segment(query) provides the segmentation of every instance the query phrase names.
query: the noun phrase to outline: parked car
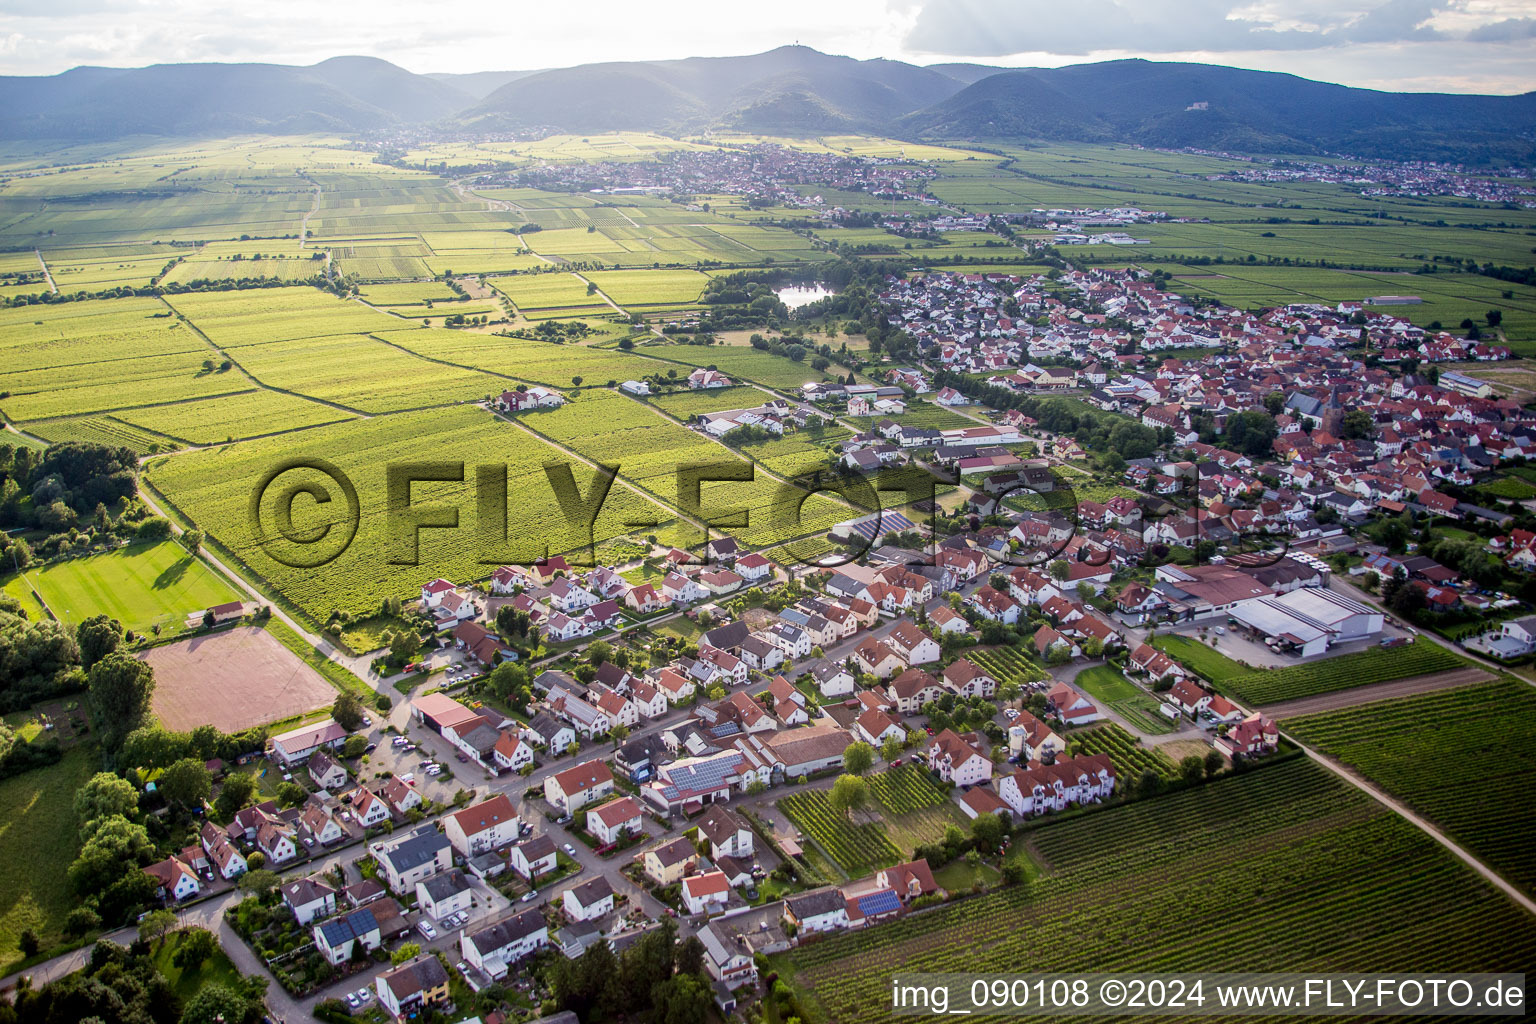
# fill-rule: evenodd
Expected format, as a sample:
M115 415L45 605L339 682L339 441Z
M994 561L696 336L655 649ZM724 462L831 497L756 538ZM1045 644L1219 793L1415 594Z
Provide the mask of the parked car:
M435 928L429 921L424 920L418 923L418 929L422 936L429 941L435 940L437 936L437 932Z
M372 996L372 990L366 987L358 989L355 994L360 1004L366 1004Z
M576 857L576 850L572 844L567 843L563 845L563 849L566 854L572 858Z
M454 965L461 975L466 975L468 971L469 967L466 962L461 960Z
M536 890L531 890L520 898L520 902L529 902L538 898L539 892Z

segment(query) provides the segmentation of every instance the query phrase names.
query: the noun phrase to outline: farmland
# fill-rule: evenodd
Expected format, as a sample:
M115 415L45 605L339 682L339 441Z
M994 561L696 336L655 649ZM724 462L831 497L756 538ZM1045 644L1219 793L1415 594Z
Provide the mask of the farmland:
M1173 726L1160 710L1163 702L1127 679L1112 665L1101 665L1081 671L1074 680L1075 685L1088 693L1090 697L1111 709L1147 732L1160 733L1173 731Z
M315 622L325 622L333 608L355 613L375 612L385 597L414 594L419 578L479 579L504 562L524 560L581 547L593 539L566 525L545 475L545 463L567 461L556 449L476 408L460 407L336 424L155 460L147 467L146 480L233 558ZM259 524L249 521L247 507L253 488L271 468L305 456L328 460L349 476L358 489L361 523L354 540L342 556L313 569L292 568L272 558L258 542ZM461 530L422 529L419 556L398 544L386 503L385 464L393 462L466 463L465 483L415 483L412 504L447 504L461 509ZM673 516L621 486L612 487L594 529L598 540L632 532L661 532L626 524L649 521L665 525ZM482 532L473 494L477 464L505 464L511 501L504 533L493 520ZM346 510L334 482L310 471L294 469L294 480L307 479L337 500L322 506L306 499L295 504L294 521L298 532L345 523ZM594 471L573 463L574 481L587 494ZM415 568L404 572L392 557L416 559Z
M245 292L212 292L172 296L166 301L220 348L229 349L286 341L394 329L401 322L363 304L344 300L313 287L263 289Z
M135 545L113 552L52 563L25 573L25 582L40 594L51 612L62 621L75 624L95 614L105 614L120 621L126 628L144 631L156 626L173 632L180 629L186 615L214 605L238 599L236 594L224 580L172 540Z
M780 391L796 391L806 382L827 380L828 374L813 369L808 363L800 363L762 351L746 347L702 346L667 344L645 345L640 351L651 356L694 367L713 367L732 378L752 381Z
M784 796L778 800L778 807L851 878L904 860L904 853L890 842L882 825L870 822L856 824L844 814L840 814L831 807L826 791L813 789Z
M1457 688L1284 721L1281 726L1299 741L1338 758L1427 817L1507 879L1529 893L1536 892L1536 805L1530 794L1536 778L1536 692L1525 682L1506 677L1483 685Z
M526 315L532 316L548 312L559 315L608 307L599 295L589 294L587 283L573 274L553 272L490 279L490 283Z
M732 387L694 391L682 391L650 397L647 401L676 418L686 421L698 414L759 406L770 397L758 389L748 386Z
M774 958L775 967L802 993L808 1021L896 1021L888 999L893 971L1035 971L1414 970L1431 961L1447 970L1518 969L1536 956L1536 934L1522 911L1419 831L1309 761L1294 759L1164 797L1032 825L1021 838L1046 872L1024 884L862 931L839 934ZM1455 891L1456 899L1424 900L1427 891ZM1245 907L1240 920L1224 911Z
M611 379L620 381L666 371L667 365L632 354L605 349L498 335L456 331L442 328L426 328L417 330L397 330L377 335L380 339L426 358L499 375L509 382L522 381L556 387L571 387L575 377L590 383L603 383ZM501 391L508 385L499 381L486 390Z
M331 407L294 396L267 390L255 390L211 398L120 411L116 418L128 424L191 444L210 444L318 425L348 418L348 414Z
M496 379L485 374L433 362L376 338L356 334L268 343L236 351L239 364L255 379L271 387L368 413L389 412L479 399L501 389Z
M1421 641L1406 646L1391 648L1371 648L1363 651L1277 669L1266 669L1228 677L1218 688L1254 705L1262 705L1385 681L1459 668L1466 664L1462 658L1431 642Z
M973 648L964 653L968 659L991 675L1000 684L1033 682L1049 678L1049 674L1044 667L1031 659L1016 648L997 647L993 648Z
M643 404L610 392L589 392L560 409L524 418L530 427L592 460L618 467L620 473L673 507L711 522L752 544L770 543L823 529L853 514L850 510L819 494L804 498L806 493L762 475L725 448L667 420ZM749 479L702 483L697 504L679 491L678 469L712 466L734 467ZM744 512L747 521L738 527L725 524L739 522Z
M1116 723L1110 722L1094 725L1084 730L1073 731L1070 735L1071 744L1076 747L1079 753L1107 755L1115 767L1120 786L1138 781L1145 772L1151 771L1170 779L1176 772L1172 761L1156 747L1146 747L1133 735Z

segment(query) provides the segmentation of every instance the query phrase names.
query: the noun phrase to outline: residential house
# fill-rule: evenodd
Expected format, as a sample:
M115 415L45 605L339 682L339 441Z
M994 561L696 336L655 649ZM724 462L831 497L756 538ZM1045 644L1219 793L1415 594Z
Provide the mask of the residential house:
M456 852L467 859L509 844L518 838L520 825L516 808L505 794L498 794L489 799L452 813L442 819L445 834Z
M611 794L615 787L614 777L608 765L600 759L593 759L574 766L546 779L544 785L546 801L564 813L573 814L578 810Z
M446 969L433 953L426 953L380 974L374 983L380 1006L401 1019L419 1016L424 1010L446 1003L449 998L449 977Z
M419 908L435 920L440 921L460 912L469 910L473 901L473 891L467 878L460 869L454 868L418 882L415 887Z
M460 942L461 954L466 962L495 982L507 976L511 966L549 943L548 928L542 912L536 908L519 911L504 919L472 933L466 931Z
M599 875L567 890L563 893L562 909L567 917L574 921L588 921L597 919L614 910L615 893L606 877Z
M612 844L630 834L639 834L642 830L641 806L634 798L626 795L607 802L587 811L586 818L586 830L604 844Z

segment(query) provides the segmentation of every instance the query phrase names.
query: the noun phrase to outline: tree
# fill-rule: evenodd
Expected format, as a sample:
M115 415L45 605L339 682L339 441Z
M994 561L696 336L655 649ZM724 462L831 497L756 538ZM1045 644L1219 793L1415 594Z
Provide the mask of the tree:
M1142 796L1155 796L1163 790L1163 777L1155 769L1147 768L1140 777L1137 786L1137 793Z
M181 536L181 540L184 545L192 556L195 557L199 554L204 539L201 531L195 530L187 530Z
M1345 439L1362 439L1371 437L1375 431L1375 423L1371 413L1363 409L1352 409L1344 414L1341 431Z
M1278 416L1284 408L1285 399L1285 395L1283 391L1276 390L1270 392L1265 396L1264 403L1266 410L1273 416Z
M900 756L902 749L902 744L900 740L894 736L888 736L882 744L881 751L883 759L890 763Z
M154 853L154 847L144 827L120 815L110 815L85 824L82 828L83 844L80 853L69 867L67 873L71 885L77 894L85 896L106 890L127 872L137 873L137 869L147 863Z
M1180 763L1180 775L1187 784L1197 782L1204 776L1204 761L1199 754L1190 754L1182 759Z
M169 731L156 722L135 729L126 736L119 754L119 766L143 769L167 768L176 761L187 755L189 748L188 737L184 734Z
M1489 309L1485 316L1488 326L1496 328L1502 323L1502 312L1497 309Z
M594 667L599 667L611 658L613 652L610 644L602 640L596 640L587 646L586 651L589 663Z
M64 927L65 934L72 937L81 937L101 927L102 922L99 914L89 907L82 906L72 909L65 918Z
M22 931L18 937L18 947L23 956L30 957L37 955L40 950L40 940L34 931L29 928Z
M93 666L89 673L87 703L93 728L106 751L116 752L129 732L138 727L149 713L154 684L153 670L147 663L134 658L122 651L113 651Z
M698 974L680 973L674 977L653 987L651 993L652 1007L652 1020L657 1024L703 1024L707 1020L712 1003L711 989Z
M414 942L408 942L403 944L390 954L391 964L398 966L421 954L421 946Z
M874 758L873 748L867 743L861 742L854 742L847 747L844 752L844 768L846 772L856 776L864 774L873 766Z
M1204 771L1207 778L1212 778L1221 772L1225 764L1225 760L1219 751L1211 750L1205 755L1203 765Z
M211 775L204 763L192 758L185 758L176 762L164 772L157 781L157 788L171 804L185 808L200 806L210 796L212 782Z
M1003 840L1007 833L1007 829L1000 817L993 813L985 813L978 816L972 823L972 838L977 849L987 853L994 852L1001 848Z
M853 775L844 774L836 780L829 795L829 803L834 812L851 816L852 812L864 806L867 799L867 785L863 779Z
M173 965L185 971L196 971L213 956L218 947L213 935L207 928L193 927L184 931L172 959Z
M131 783L109 772L100 772L93 775L76 793L73 801L76 818L81 825L109 816L120 816L125 818L134 812L138 805L139 793Z
M229 818L248 804L259 788L255 776L242 772L232 772L226 776L221 784L219 794L215 802L215 807L221 817Z
M141 941L150 942L157 941L176 926L176 916L174 911L162 908L152 911L139 923L138 934Z
M389 644L390 656L393 661L403 664L414 659L420 650L421 642L419 635L412 629L405 628L396 631L390 639Z
M246 1020L251 1010L251 1001L244 995L224 984L215 982L206 984L189 999L184 1006L179 1024L229 1024Z
M1048 570L1051 577L1057 581L1064 581L1068 577L1070 570L1068 563L1064 560L1059 559L1050 563Z
M76 629L76 639L79 647L82 669L89 671L96 663L119 647L124 635L121 623L105 615L96 615L84 619Z
M531 695L527 670L518 663L505 660L493 669L488 679L489 691L498 698L520 707L526 707Z
M275 890L280 883L280 877L274 872L263 867L256 867L240 876L237 886L241 890L263 898ZM247 862L250 863L257 854L253 853Z
M361 701L357 694L348 691L341 693L333 706L331 717L349 731L354 731L363 727L364 709Z
M276 793L279 805L283 807L293 807L303 803L308 795L308 791L302 786L291 781L281 783L277 786Z

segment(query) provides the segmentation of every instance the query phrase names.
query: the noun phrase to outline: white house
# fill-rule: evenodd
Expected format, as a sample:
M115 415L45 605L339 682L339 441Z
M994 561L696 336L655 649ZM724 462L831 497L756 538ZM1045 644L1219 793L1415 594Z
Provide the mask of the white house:
M687 912L692 915L706 914L723 909L729 900L731 893L731 888L725 873L721 871L713 871L686 877L683 881L681 896Z
M419 907L434 919L440 921L462 911L468 911L473 903L473 891L465 875L459 869L454 868L418 882L415 887Z
M453 813L442 819L445 834L456 852L462 857L469 858L506 845L518 839L520 824L516 808L504 793Z
M545 800L563 812L573 814L578 810L607 796L613 792L615 784L612 771L603 760L594 759L565 770L545 780Z
M512 965L549 943L548 929L541 910L527 909L473 933L466 932L461 938L460 945L461 953L465 961L496 982L505 977Z
M605 844L615 843L627 834L640 832L642 828L642 818L640 805L634 798L626 795L607 802L586 812L586 830Z
M946 729L933 738L928 751L930 767L938 773L941 780L951 782L957 786L973 785L991 778L992 762L952 730Z
M574 921L588 921L599 918L613 910L615 899L615 893L607 879L600 875L569 889L564 892L562 907L567 917Z

